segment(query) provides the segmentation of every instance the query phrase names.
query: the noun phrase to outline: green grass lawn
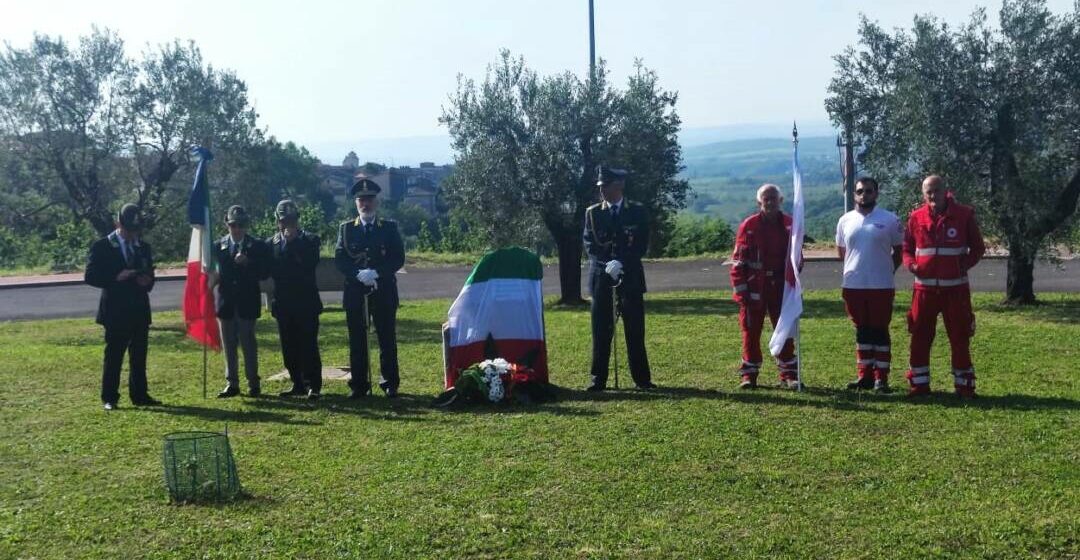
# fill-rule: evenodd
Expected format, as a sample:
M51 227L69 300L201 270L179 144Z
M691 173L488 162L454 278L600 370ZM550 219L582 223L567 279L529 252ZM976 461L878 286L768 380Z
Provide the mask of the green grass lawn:
M582 393L590 358L587 310L550 308L546 317L553 381L567 389L559 402L527 408L484 408L461 412L434 411L427 405L441 387L439 329L449 302L406 302L399 317L403 398L346 402L344 383L329 382L319 405L275 398L201 399L201 352L184 337L178 313L158 313L151 334L149 388L169 406L135 410L122 398L120 410L105 414L98 401L102 335L91 320L0 323L0 558L168 557L185 558L909 558L913 557L1070 558L1080 557L1080 381L1080 295L1044 295L1045 306L1020 310L998 307L996 294L977 296L978 333L973 342L981 399L959 403L952 396L943 331L934 350L932 398L914 404L901 395L852 394L841 389L854 373L853 334L836 291L809 295L802 352L809 391L801 394L768 389L742 394L735 389L740 347L734 307L724 292L650 294L647 338L658 392ZM160 462L163 435L178 430L223 430L227 422L246 498L224 505L169 505ZM321 344L326 365L346 363L344 314L331 308L323 317ZM281 369L274 324L267 317L260 322L261 366L265 376ZM906 363L907 336L901 325L909 295L900 295L893 321L894 364ZM220 388L221 357L212 355L212 394ZM266 383L266 392L284 390L286 383Z

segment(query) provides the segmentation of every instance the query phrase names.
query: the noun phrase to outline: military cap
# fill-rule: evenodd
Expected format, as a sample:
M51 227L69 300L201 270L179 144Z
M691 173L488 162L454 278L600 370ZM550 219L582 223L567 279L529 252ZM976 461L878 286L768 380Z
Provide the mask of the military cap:
M618 181L624 180L629 173L623 169L612 168L601 164L597 169L597 186L601 186Z
M375 196L381 191L381 187L378 184L371 180L366 178L361 178L355 182L350 189L350 197L355 198L367 196Z
M233 205L228 208L226 215L225 222L230 225L236 224L242 227L247 226L250 222L250 217L245 208L239 205Z
M294 219L299 218L299 209L295 202L289 199L283 199L277 205L275 211L275 215L278 220Z
M142 230L143 222L139 207L132 203L127 203L122 206L117 215L117 222L123 227L128 230L135 231Z

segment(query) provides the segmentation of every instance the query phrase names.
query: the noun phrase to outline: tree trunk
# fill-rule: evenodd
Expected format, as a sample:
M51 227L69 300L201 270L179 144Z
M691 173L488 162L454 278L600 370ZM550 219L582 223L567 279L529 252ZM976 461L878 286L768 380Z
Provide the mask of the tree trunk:
M1029 249L1033 246L1037 247L1038 243L1034 244L1027 240L1010 239L1009 246L1009 254L1007 262L1007 275L1006 296L1003 303L1014 305L1028 305L1036 303L1036 299L1033 287L1033 279L1036 251Z
M574 228L562 228L559 232L551 231L552 235L556 239L559 260L560 304L569 305L580 305L584 303L582 296L581 283L582 270L581 265L581 259L583 248L580 232Z

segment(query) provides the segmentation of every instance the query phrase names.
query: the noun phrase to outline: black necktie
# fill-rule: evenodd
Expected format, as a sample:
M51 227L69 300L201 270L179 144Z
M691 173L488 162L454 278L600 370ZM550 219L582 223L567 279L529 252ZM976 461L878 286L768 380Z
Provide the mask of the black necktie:
M365 235L369 235L371 233L372 229L372 223L368 223L364 225L364 231Z
M130 244L130 242L125 242L127 243L122 244L123 254L126 266L130 268L132 261L132 257L133 249Z

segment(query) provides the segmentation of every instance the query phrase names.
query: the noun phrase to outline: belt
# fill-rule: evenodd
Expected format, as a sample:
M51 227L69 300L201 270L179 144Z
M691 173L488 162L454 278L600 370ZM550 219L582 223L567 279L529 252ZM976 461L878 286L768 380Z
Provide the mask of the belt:
M916 278L914 283L926 286L945 287L949 287L963 285L968 283L968 277L960 277L962 278L948 279L924 278Z

